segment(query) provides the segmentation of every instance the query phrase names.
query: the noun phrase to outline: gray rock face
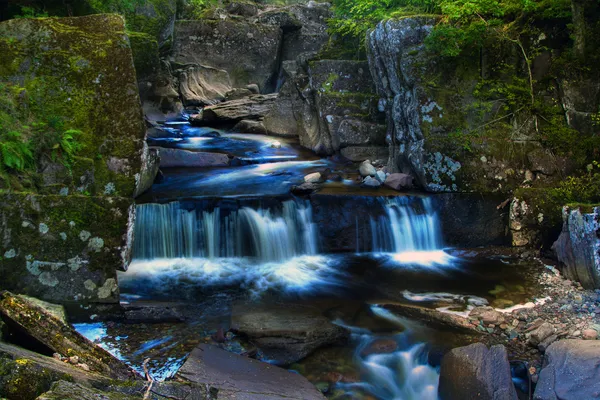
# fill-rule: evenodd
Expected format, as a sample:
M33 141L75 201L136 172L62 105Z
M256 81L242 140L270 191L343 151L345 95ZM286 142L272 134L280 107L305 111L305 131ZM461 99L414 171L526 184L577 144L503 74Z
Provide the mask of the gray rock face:
M600 391L600 366L598 362L600 358L600 341L572 340L562 340L552 344L547 348L542 369L540 373L534 396L535 400L563 400L596 399Z
M198 65L191 65L180 71L179 72L179 90L184 106L203 106L215 104L225 99L227 94L232 90L229 74L224 70Z
M176 376L181 379L197 384L206 384L218 389L218 398L230 398L254 400L300 399L305 400L325 400L324 396L302 376L268 364L231 353L213 346L202 344L192 352Z
M361 147L366 146L386 146L385 141L386 129L385 125L376 124L358 120L350 119L344 119L340 124L337 131L340 148L355 146Z
M223 123L230 123L245 120L256 120L261 119L270 112L277 98L277 94L270 94L268 95L255 95L240 99L224 102L216 105L205 107L200 114L191 117L190 122L195 125L205 125Z
M385 162L389 157L389 151L388 147L372 146L353 146L344 148L340 149L340 154L349 160L356 162L361 162L367 159L379 162Z
M440 373L439 395L441 400L460 400L477 398L483 400L518 400L517 394L511 379L510 367L504 345L492 346L489 350L483 343L477 343L468 346L454 349L445 355L442 361Z
M184 64L193 63L225 70L229 73L233 87L242 87L254 83L259 85L263 93L273 91L278 73L278 56L282 38L282 33L279 27L274 25L256 24L244 21L230 19L226 20L188 20L176 22L175 28L172 57L174 61Z
M332 13L328 7L309 7L301 5L293 5L286 10L300 23L301 28L297 29L294 22L285 24L288 28L283 40L282 60L293 60L317 53L329 39L327 31L327 19L332 18Z
M591 213L585 213L578 209L570 209L566 206L563 210L563 226L562 231L558 239L554 244L552 248L555 252L560 262L564 264L563 272L569 279L581 282L584 287L589 288L600 288L600 207L593 208Z
M421 128L421 117L419 99L417 91L417 75L413 73L413 64L418 60L413 54L423 49L423 41L433 28L434 20L426 18L409 18L396 21L392 20L381 22L367 37L369 52L369 64L374 78L377 91L383 99L388 114L392 123L389 129L391 141L390 145L394 147L388 166L393 173L399 170L413 175L422 186L427 184L424 168L425 161L424 150L424 137Z
M168 168L187 167L211 167L226 166L230 164L229 157L225 154L219 153L197 152L179 149L163 148L155 148L158 150L160 159L160 166Z
M348 333L344 328L334 325L317 310L313 308L299 305L288 304L284 305L254 306L239 305L234 307L232 314L232 326L236 327L239 332L249 337L267 357L281 364L290 364L303 358L319 347L341 342L347 338Z
M245 133L258 134L267 134L267 131L262 121L249 120L245 120L245 119L238 122L232 129L235 132Z

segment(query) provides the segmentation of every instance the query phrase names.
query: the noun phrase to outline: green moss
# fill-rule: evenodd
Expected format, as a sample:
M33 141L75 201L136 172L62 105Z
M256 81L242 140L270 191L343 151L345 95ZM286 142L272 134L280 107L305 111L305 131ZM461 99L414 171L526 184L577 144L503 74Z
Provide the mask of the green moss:
M339 75L335 73L330 73L327 78L325 82L324 81L320 90L323 92L328 93L332 92L332 89L335 82L339 79Z

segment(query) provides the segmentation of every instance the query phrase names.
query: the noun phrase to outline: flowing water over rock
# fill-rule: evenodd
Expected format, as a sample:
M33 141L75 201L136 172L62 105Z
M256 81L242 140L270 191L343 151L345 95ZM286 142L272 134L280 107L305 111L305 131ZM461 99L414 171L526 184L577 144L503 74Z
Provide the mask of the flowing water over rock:
M139 370L145 358L151 358L150 370L158 380L171 377L196 345L218 339L226 349L239 353L256 353L257 358L272 362L242 334L237 335L232 320L236 304L255 305L287 304L317 309L331 321L352 332L347 344L319 349L304 360L288 366L308 377L328 397L342 398L413 399L436 399L437 395L439 358L454 343L464 341L460 336L440 335L375 304L413 303L451 313L463 313L476 305L492 303L499 286L517 294L514 301L525 299L525 290L512 290L523 283L525 277L501 259L479 259L452 254L444 247L440 223L433 199L420 196L380 196L354 209L344 210L339 218L352 221L355 252L324 253L327 227L320 216L333 212L310 198L299 199L289 194L290 186L302 183L305 173L337 165L331 160L308 158L291 143L284 141L281 148L271 146L273 139L265 136L207 132L207 128L192 128L180 122L167 126L171 136L152 139L152 145L195 151L223 152L236 161L226 168L172 168L163 170L164 178L142 197L136 211L134 258L127 272L119 273L119 286L129 308L152 309L167 301L177 323L152 323L141 330L135 325L116 323L81 324L76 327L91 340L95 340Z

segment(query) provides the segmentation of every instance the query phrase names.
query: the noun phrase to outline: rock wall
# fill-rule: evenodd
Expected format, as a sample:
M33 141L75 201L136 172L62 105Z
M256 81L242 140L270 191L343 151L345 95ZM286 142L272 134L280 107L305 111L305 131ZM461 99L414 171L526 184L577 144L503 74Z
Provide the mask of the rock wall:
M1 228L0 255L0 280L4 289L12 289L55 302L86 300L102 302L118 302L116 270L126 268L129 261L129 246L132 240L133 196L152 183L155 166L144 142L145 130L130 46L122 17L114 15L97 15L88 17L53 19L16 19L0 23L0 83L18 95L19 109L28 112L15 114L11 123L19 125L58 121L64 129L76 129L82 132L77 140L82 144L71 165L49 158L38 159L32 185L25 174L17 175L20 187L27 187L28 193L18 193L14 190L0 192L0 224ZM39 140L45 131L31 131L27 140Z
M568 279L579 281L584 287L589 289L593 288L600 289L600 207L593 207L588 213L579 208L564 207L563 212L563 228L558 240L554 243L553 248L559 261L564 265L563 272Z

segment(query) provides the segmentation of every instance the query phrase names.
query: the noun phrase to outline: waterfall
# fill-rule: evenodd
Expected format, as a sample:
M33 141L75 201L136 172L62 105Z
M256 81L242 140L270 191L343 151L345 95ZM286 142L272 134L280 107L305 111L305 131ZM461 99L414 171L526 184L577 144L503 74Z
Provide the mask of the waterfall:
M378 217L370 217L370 223L372 238L372 247L374 252L392 252L396 253L412 251L430 251L440 249L442 245L439 222L430 198L393 197L380 200L386 213Z
M317 233L312 218L312 211L309 202L293 201L284 201L280 210L274 209L254 209L247 207L226 213L218 207L211 211L182 208L179 202L164 204L146 204L138 205L136 211L134 258L139 259L174 258L208 258L253 256L263 261L282 261L298 255L311 255L317 253Z

